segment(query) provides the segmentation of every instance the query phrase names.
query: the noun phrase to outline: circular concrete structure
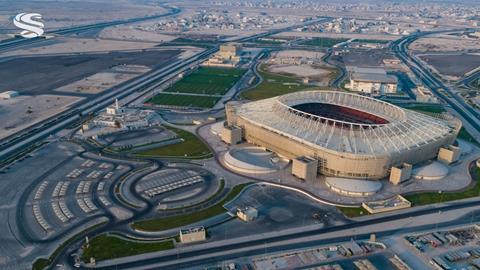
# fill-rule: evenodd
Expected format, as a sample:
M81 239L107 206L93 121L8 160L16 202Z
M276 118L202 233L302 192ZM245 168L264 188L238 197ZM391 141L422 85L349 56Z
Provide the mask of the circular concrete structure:
M244 147L242 148L236 148L229 151L224 155L224 161L227 166L231 169L241 173L258 174L262 174L275 172L287 166L289 162L279 157L274 153L265 150L265 149L258 147Z
M382 185L380 182L376 181L363 180L342 178L332 177L327 177L325 182L328 187L333 191L340 194L345 196L358 197L364 197L373 195L381 189Z
M442 179L448 175L448 167L442 163L437 161L434 161L427 165L414 169L412 173L413 178L420 180L438 180Z
M319 161L318 172L327 176L360 179L381 179L388 176L391 167L404 163L417 164L436 157L440 147L452 144L461 126L460 122L453 119L445 120L402 108L380 100L355 94L337 91L302 91L272 98L246 103L229 103L226 108L228 125L233 125L242 129L242 137L250 143L263 147L289 159L305 156L312 157Z

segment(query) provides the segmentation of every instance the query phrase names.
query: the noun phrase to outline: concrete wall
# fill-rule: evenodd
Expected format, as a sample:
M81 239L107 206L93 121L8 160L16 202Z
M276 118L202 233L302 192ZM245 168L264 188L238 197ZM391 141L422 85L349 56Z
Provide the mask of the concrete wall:
M451 144L455 140L456 134L453 133L436 141L399 153L393 153L375 156L371 155L359 155L350 153L334 151L320 147L312 147L286 137L266 129L260 127L242 118L235 115L234 111L227 107L227 120L229 125L234 124L243 129L243 135L245 140L253 144L264 147L285 157L292 160L297 157L302 156L309 156L319 161L318 166L318 172L324 175L350 178L367 179L380 179L389 175L391 167L400 165L404 163L416 164L436 157L440 147Z

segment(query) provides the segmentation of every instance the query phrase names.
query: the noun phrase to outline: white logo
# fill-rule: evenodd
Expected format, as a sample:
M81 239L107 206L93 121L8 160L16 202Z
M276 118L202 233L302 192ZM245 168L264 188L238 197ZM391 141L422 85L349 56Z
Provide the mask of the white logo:
M43 27L44 29L44 25L43 23L39 21L42 17L42 15L37 13L21 13L17 15L16 15L13 21L14 25L19 28L25 30L20 33L21 37L28 38L34 38L42 35L44 32Z

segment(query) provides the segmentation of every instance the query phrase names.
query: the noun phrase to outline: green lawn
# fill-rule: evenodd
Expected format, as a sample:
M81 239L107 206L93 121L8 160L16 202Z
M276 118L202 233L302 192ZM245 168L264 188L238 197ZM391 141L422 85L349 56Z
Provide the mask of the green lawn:
M164 94L160 93L151 98L145 103L150 103L158 105L174 106L187 107L212 108L222 97L200 96L187 95L175 94Z
M306 40L300 43L303 45L307 45L312 46L322 47L326 48L331 47L339 43L347 41L349 39L343 38L320 38L316 37L318 38L314 38Z
M193 134L187 131L172 127L164 126L166 128L171 130L176 133L178 138L182 138L184 141L180 143L159 147L137 152L135 152L135 156L146 157L170 157L193 158L206 158L211 156L210 149L198 138Z
M408 109L424 113L431 114L433 113L436 114L445 112L445 110L441 105L437 105L431 104L433 105L419 105L405 106L406 109Z
M165 90L165 92L194 93L213 95L218 95L220 96L226 93L242 76L245 70L236 68L228 68L206 67L200 67L177 82Z
M416 206L444 202L451 201L468 198L475 197L480 195L480 168L475 168L474 174L475 178L475 182L474 186L464 191L456 192L444 192L440 193L436 192L428 192L408 195L404 197L411 202L413 206Z
M32 270L40 270L48 268L57 257L64 248L65 248L75 241L79 240L85 233L90 232L106 224L106 222L103 222L87 229L75 235L67 240L57 247L54 252L50 255L48 259L42 258L37 258L32 265Z
M462 127L459 132L458 136L456 137L462 139L466 141L474 144L480 147L480 144L477 139L476 139L463 127Z
M358 217L361 216L366 215L369 213L362 207L356 207L352 208L348 207L338 207L337 205L337 209L338 209L346 216L350 218Z
M89 262L91 257L94 257L98 261L106 260L152 252L173 249L174 247L173 239L157 242L140 242L127 240L116 236L103 234L96 237L90 240L89 247L85 247L81 259L85 262Z
M263 78L263 82L254 88L250 89L246 91L242 92L241 96L246 99L251 100L258 100L272 97L290 93L300 91L306 90L313 87L303 84L297 79L286 75L270 73L262 70L262 68L259 68L259 75Z
M242 184L233 187L229 194L223 200L216 204L210 207L200 211L188 214L169 217L137 221L132 224L132 228L147 231L158 231L181 227L189 225L226 212L226 211L223 207L224 204L230 201L239 194L248 183Z

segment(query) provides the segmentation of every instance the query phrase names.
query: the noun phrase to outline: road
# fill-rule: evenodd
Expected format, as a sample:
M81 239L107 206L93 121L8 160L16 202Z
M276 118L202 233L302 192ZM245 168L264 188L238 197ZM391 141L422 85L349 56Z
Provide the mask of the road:
M135 92L144 91L148 90L157 85L167 82L173 75L178 73L184 69L208 58L219 49L217 45L215 47L199 53L187 59L179 60L167 66L129 81L119 87L115 87L104 94L86 103L79 105L64 113L58 115L52 118L47 121L28 129L19 135L16 134L15 137L11 138L7 141L3 141L0 145L0 160L8 160L27 148L70 125L80 121L82 117L99 111L110 105L115 98L121 99ZM234 42L246 42L258 38L294 29L306 25L326 21L330 18L323 18L305 22L301 24L268 31L253 35L232 40Z
M441 213L449 211L459 211L466 208L477 207L480 205L480 201L469 201L467 202L459 202L441 206L421 209L398 214L360 221L334 227L298 231L293 233L288 232L281 232L271 237L261 237L249 238L244 241L230 241L210 247L206 245L201 245L191 250L183 250L179 249L174 253L169 254L166 251L164 256L159 254L141 259L137 257L133 260L124 262L119 262L114 265L101 267L95 267L95 269L110 269L113 267L116 269L155 269L159 263L169 263L168 267L162 266L162 269L179 269L186 267L236 258L246 256L260 255L269 252L282 251L351 240L352 236L341 236L325 240L289 244L285 244L285 241L295 241L296 239L314 237L323 234L341 232L346 230L351 231L359 231L362 227L368 231L369 227L388 222L395 222L403 219L420 218L425 215ZM472 219L465 218L461 218L447 222L444 224L439 224L435 221L421 228L413 228L410 230L415 231L453 225L470 223L474 220L472 215ZM392 235L398 232L404 228L391 228L393 229L375 233L379 237ZM204 256L203 258L185 263L179 261L183 259L194 258ZM367 233L355 235L355 238L368 238L371 231ZM223 257L219 257L213 256L213 254L232 251ZM475 221L480 220L480 216L475 215ZM265 247L268 242L268 249Z
M392 43L391 48L400 60L401 59L424 84L438 97L449 105L475 129L480 132L480 115L478 111L473 108L463 100L463 98L459 96L450 89L427 68L412 54L408 52L408 46L417 39L424 36L437 33L448 32L464 31L468 29L463 29L459 30L454 30L416 33L398 40Z
M163 14L143 17L120 20L84 25L77 26L59 29L51 31L46 31L45 36L54 35L52 36L60 35L64 35L76 33L96 29L100 29L117 25L126 24L149 20L175 15L181 12L181 9L164 6L163 7L169 10L168 12ZM0 41L0 52L12 49L50 40L42 37L27 39L19 37L9 39Z

